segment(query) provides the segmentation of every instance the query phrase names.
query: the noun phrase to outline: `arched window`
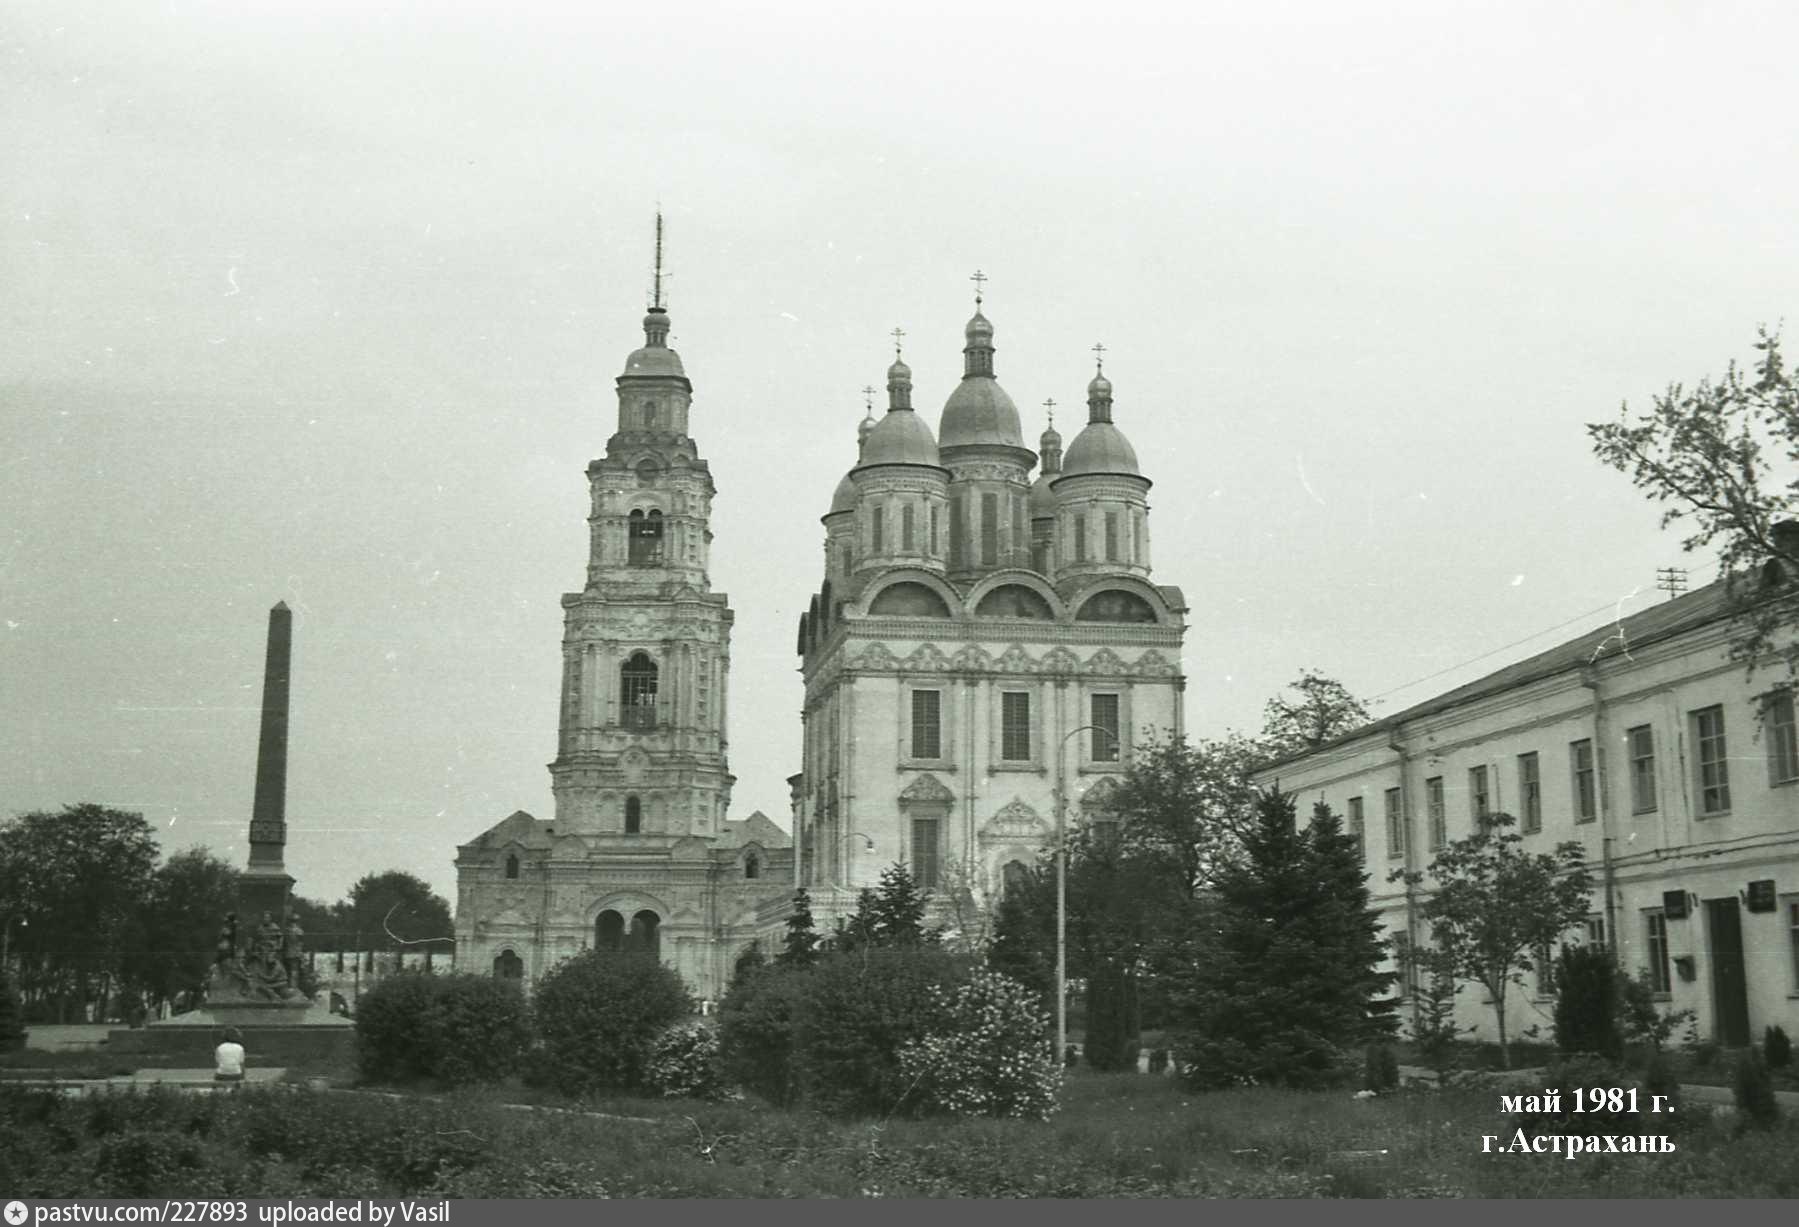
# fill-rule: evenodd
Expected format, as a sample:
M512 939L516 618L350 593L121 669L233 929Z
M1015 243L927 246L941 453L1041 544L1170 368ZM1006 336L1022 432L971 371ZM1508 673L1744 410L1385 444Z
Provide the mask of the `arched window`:
M1076 616L1078 621L1097 622L1151 623L1157 622L1155 610L1144 598L1134 593L1122 590L1105 590L1095 594L1083 603Z
M760 878L760 863L758 857L752 853L744 860L744 875L745 880Z
M523 975L523 960L508 947L493 959L493 974L496 979L505 980L521 980Z
M648 430L658 430L658 403L654 400L649 400L644 403L643 410L643 429Z
M634 566L648 566L659 565L663 558L664 523L661 510L652 510L646 514L639 508L630 513L628 521L628 563Z
M659 955L659 918L655 912L646 909L633 916L627 942L627 949L652 955Z
M640 798L634 795L627 797L625 802L624 821L624 833L634 834L641 833L642 821L642 808Z
M870 607L870 613L877 615L946 618L950 616L949 609L940 595L932 589L919 583L902 581L884 588L875 598Z
M1004 584L995 588L982 597L976 608L976 615L980 617L998 617L1053 621L1054 614L1046 599L1038 592L1022 585Z
M505 878L509 880L516 880L519 876L519 861L517 855L508 855L505 864Z
M658 668L648 655L640 651L633 654L621 668L621 723L627 728L644 730L655 728L657 720Z
M604 952L615 952L623 949L624 929L624 918L620 913L608 909L600 913L596 919L595 949Z
M1003 891L1007 896L1028 885L1031 875L1030 869L1023 861L1013 860L1005 865L1002 872Z

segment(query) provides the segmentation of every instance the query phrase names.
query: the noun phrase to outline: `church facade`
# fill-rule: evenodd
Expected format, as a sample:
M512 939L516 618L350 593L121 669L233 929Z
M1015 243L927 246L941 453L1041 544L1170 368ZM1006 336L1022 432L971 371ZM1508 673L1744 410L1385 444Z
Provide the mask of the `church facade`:
M759 813L731 820L726 715L733 615L726 596L709 588L710 519L716 486L689 430L693 391L679 355L668 346L669 318L658 296L644 320L645 344L630 355L617 382L617 426L602 457L588 464L590 545L583 588L561 598L565 616L557 757L550 765L555 814L545 821L520 810L457 849L457 965L532 983L558 961L590 947L655 951L702 997L717 997L728 981L731 961L784 906L793 889L792 845L785 831Z
M799 876L822 923L845 914L886 865L901 861L939 900L939 920L955 923L949 899L992 900L1010 874L1030 865L1053 836L1058 803L1072 823L1109 792L1146 738L1182 731L1184 602L1180 589L1154 583L1150 558L1148 479L1113 416L1113 386L1101 369L1088 387L1088 421L1064 454L1052 422L1036 454L1023 444L1019 412L995 376L993 330L978 299L965 331L964 376L947 398L935 433L913 406L912 371L898 356L887 374L887 413L862 423L857 462L844 476L824 517L824 578L798 624L797 648L805 684L803 770L793 782Z

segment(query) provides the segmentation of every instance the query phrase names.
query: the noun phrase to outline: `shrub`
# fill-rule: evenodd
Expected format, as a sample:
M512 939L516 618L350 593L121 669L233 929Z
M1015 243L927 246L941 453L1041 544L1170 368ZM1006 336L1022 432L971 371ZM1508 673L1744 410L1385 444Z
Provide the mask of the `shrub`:
M0 967L0 1053L17 1051L24 1048L27 1036L23 1026L21 1002L15 985L4 967Z
M726 1098L726 1084L721 1057L718 1031L711 1025L697 1021L686 1021L669 1028L657 1037L646 1073L646 1085L667 1097L717 1099Z
M1049 1031L1049 1021L1032 989L991 970L976 970L968 982L949 989L935 984L928 988L933 1016L928 1033L905 1042L900 1051L900 1072L911 1084L912 1104L920 1111L955 1115L1046 1119L1054 1110L1061 1077Z
M1364 1078L1366 1089L1378 1092L1391 1091L1399 1086L1399 1070L1396 1056L1392 1048L1382 1043L1368 1046L1365 1053Z
M535 998L536 1016L545 1058L560 1071L561 1082L571 1090L634 1089L642 1085L658 1034L691 1012L692 1002L678 974L650 954L587 951L557 965L540 981Z
M99 1196L122 1198L142 1198L185 1195L191 1191L193 1175L203 1162L199 1141L190 1135L174 1134L160 1128L135 1128L103 1138L93 1161Z
M497 1081L517 1070L531 1038L525 1001L516 985L491 978L465 974L438 975L408 974L384 978L360 998L356 1018L358 1064L363 1078L373 1081L406 1082L431 1078L450 1085Z
M1459 1025L1455 1019L1455 1001L1459 986L1453 975L1420 960L1426 973L1417 992L1416 1009L1410 1024L1410 1037L1420 1059L1436 1074L1440 1086L1460 1067L1461 1054L1460 1040L1474 1028Z
M905 948L866 947L825 957L810 973L794 1031L796 1070L802 1094L823 1111L846 1113L886 1113L898 1109L907 1097L910 1080L900 1069L900 1051L907 1041L931 1033L940 1008L930 991L934 987L949 988L967 980L966 962L933 946Z
M719 1007L720 1056L724 1078L785 1107L799 1097L794 1048L794 1025L808 981L804 969L766 968L734 982Z
M1791 1045L1789 1037L1782 1027L1777 1024L1765 1028L1763 1048L1765 1060L1770 1069L1784 1069L1791 1065Z
M1622 1056L1623 1038L1619 1023L1618 974L1611 955L1590 946L1571 945L1563 948L1557 960L1554 977L1557 994L1553 1013L1557 1046L1563 1054L1594 1053L1614 1061Z
M1745 1124L1764 1129L1771 1128L1780 1119L1780 1109L1775 1096L1771 1072L1760 1052L1751 1047L1739 1056L1734 1070L1733 1091L1737 1107Z
M1634 978L1619 977L1617 986L1620 1025L1625 1041L1659 1052L1675 1032L1684 1024L1691 1024L1696 1016L1692 1009L1662 1011L1659 1006L1650 973L1647 968L1641 968Z
M1642 1092L1644 1099L1653 1105L1655 1096L1660 1096L1667 1107L1674 1110L1676 1121L1680 1119L1681 1086L1678 1077L1665 1053L1658 1049L1652 1052L1643 1072Z

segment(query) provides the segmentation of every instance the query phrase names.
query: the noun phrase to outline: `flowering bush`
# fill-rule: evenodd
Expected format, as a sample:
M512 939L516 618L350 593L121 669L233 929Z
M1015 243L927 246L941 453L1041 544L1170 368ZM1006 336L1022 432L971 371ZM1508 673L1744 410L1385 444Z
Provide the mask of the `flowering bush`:
M722 1099L728 1097L718 1032L714 1027L698 1021L676 1024L657 1037L645 1075L646 1085L667 1097Z
M927 1035L909 1040L900 1051L901 1076L916 1084L912 1094L918 1109L955 1115L1046 1119L1054 1110L1063 1075L1050 1039L1048 1019L1035 993L1010 977L988 970L977 970L968 982L950 989L933 985L929 990L936 1017Z

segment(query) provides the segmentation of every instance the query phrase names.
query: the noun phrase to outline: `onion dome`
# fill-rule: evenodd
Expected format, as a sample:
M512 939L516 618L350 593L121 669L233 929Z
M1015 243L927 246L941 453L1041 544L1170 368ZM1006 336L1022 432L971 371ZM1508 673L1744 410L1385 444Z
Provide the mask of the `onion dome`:
M621 377L656 377L660 376L686 378L679 354L665 345L669 329L669 318L665 309L658 307L651 309L644 318L643 324L646 338L646 345L630 354Z
M1009 396L993 377L993 327L978 309L966 327L965 372L963 379L946 402L940 422L941 446L946 447L993 444L1023 449L1022 432L1018 410Z
M936 467L940 465L938 445L927 423L911 409L893 408L885 415L868 435L863 450L859 467L895 464L909 464Z
M838 484L832 498L827 516L855 510L858 498L858 490L850 474L846 472Z
M866 448L869 436L876 426L877 422L870 407L858 427L858 447L859 457Z
M1032 519L1054 518L1056 505L1051 486L1053 481L1062 471L1062 438L1054 428L1052 420L1041 435L1039 452L1042 462L1040 473L1033 483L1030 492L1030 510Z
M887 388L889 395L889 411L898 409L909 410L913 408L911 401L912 382L910 368L898 356L887 371Z
M1089 422L1069 446L1063 467L1063 476L1087 474L1115 474L1142 476L1134 449L1124 435L1112 422L1112 383L1100 372L1089 384Z

